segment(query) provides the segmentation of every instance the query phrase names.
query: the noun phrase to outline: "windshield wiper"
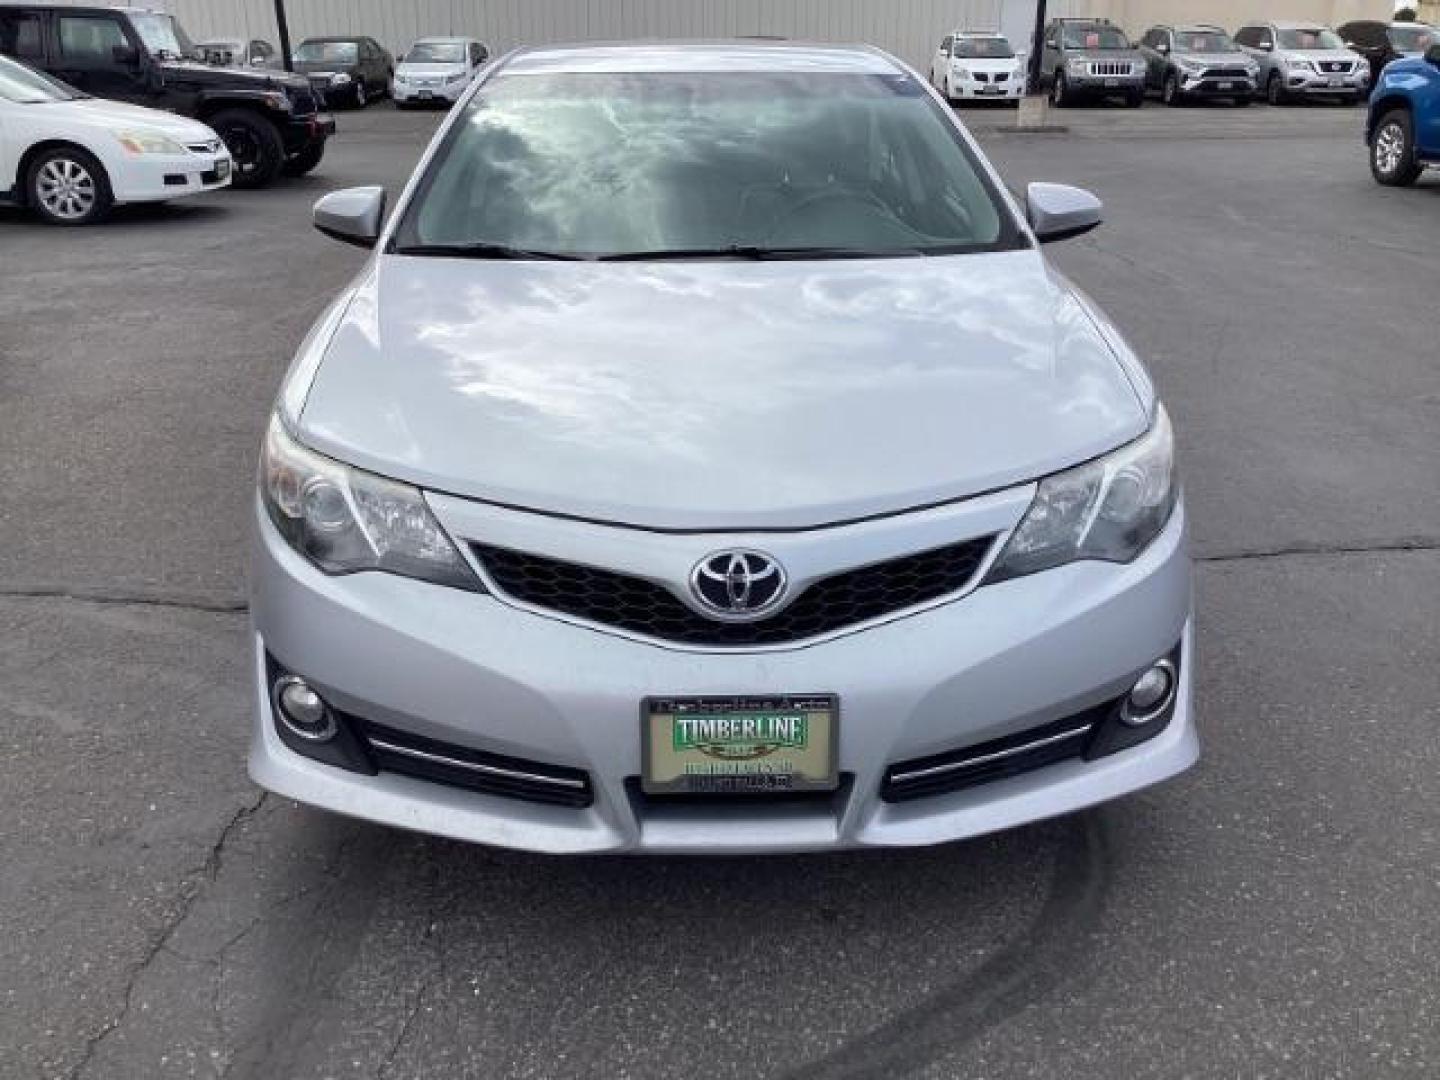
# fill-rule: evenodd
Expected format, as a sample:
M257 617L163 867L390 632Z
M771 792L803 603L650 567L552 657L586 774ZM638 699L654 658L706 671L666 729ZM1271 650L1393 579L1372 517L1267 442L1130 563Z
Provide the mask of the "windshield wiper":
M540 260L581 261L583 256L560 252L525 248L489 242L473 242L450 244L420 244L398 245L393 248L394 254L424 256L441 256L482 259L511 260Z
M649 261L714 258L746 259L755 261L894 257L899 256L919 256L926 253L921 249L909 248L869 249L817 246L773 247L736 244L709 248L667 249L616 253L596 256L597 261L611 262L634 261Z

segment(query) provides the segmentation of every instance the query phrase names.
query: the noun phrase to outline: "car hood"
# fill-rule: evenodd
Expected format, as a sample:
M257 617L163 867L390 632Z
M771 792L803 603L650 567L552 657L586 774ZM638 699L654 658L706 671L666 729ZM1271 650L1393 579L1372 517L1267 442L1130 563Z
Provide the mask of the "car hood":
M1226 65L1243 66L1248 66L1250 62L1249 55L1239 51L1217 52L1193 52L1177 50L1171 55L1176 59L1182 59L1209 65L1220 66Z
M160 110L98 98L89 98L46 107L67 109L69 118L108 127L141 127L160 131L179 142L207 142L218 138L213 130L201 122Z
M1034 250L968 256L813 262L572 263L479 261L382 255L369 266L325 347L296 425L302 441L343 461L431 489L543 511L656 528L715 529L811 526L957 499L1042 476L1105 452L1144 432L1149 409L1085 304Z
M1298 59L1332 61L1346 61L1355 62L1365 60L1357 53L1348 49L1331 49L1299 50L1281 49L1277 51L1288 57Z
M315 61L308 62L294 61L291 66L295 72L310 75L345 73L353 73L359 66L358 62L345 63L337 62Z
M166 61L161 66L164 80L168 85L209 89L229 88L233 89L258 90L287 88L296 90L308 88L308 84L305 80L281 71L216 66L192 61Z
M409 76L438 76L447 77L464 74L466 69L464 63L448 63L434 62L432 63L402 63L396 66L396 73Z

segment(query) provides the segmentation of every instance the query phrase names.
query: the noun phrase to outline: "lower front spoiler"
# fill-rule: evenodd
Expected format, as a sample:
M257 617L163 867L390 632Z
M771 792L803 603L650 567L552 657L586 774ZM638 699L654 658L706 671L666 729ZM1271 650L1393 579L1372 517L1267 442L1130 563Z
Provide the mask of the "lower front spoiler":
M899 803L878 803L851 835L840 832L843 818L831 801L797 804L779 811L773 804L702 803L654 808L637 818L638 832L621 828L598 809L525 804L520 816L513 801L391 773L360 775L311 761L286 747L275 730L266 693L267 675L262 643L256 638L255 704L260 716L248 763L251 779L272 792L355 818L464 841L557 854L616 852L640 849L650 852L735 854L871 847L925 846L973 837L1076 811L1143 789L1183 772L1198 760L1199 745L1192 712L1193 624L1186 623L1180 654L1181 681L1173 716L1160 734L1140 745L1094 761L1070 760L956 792Z

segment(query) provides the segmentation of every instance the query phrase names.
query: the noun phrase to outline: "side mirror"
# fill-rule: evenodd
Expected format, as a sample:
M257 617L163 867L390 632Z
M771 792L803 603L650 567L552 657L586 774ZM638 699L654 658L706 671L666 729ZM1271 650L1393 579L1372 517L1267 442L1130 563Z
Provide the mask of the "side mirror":
M1261 41L1256 47L1260 50L1266 52L1272 52L1274 48L1273 43L1268 41Z
M386 200L385 189L379 186L366 186L340 190L324 196L315 203L313 209L313 223L317 230L334 239L363 248L373 248L379 236L383 222Z
M1027 218L1038 240L1044 243L1067 239L1089 231L1101 223L1103 215L1103 204L1095 195L1083 189L1061 184L1037 182L1028 185L1026 195Z
M112 47L112 61L118 65L131 66L138 65L140 59L138 50L134 47L129 45L118 45Z
M1171 49L1168 43L1162 42L1156 45L1156 51L1163 55L1170 55Z

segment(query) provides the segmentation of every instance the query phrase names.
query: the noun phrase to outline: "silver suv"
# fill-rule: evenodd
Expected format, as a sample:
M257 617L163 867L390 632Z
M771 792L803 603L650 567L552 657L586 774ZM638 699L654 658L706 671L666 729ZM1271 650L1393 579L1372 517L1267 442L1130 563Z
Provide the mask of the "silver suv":
M1334 30L1313 23L1293 22L1248 23L1235 34L1235 42L1259 64L1259 85L1269 102L1277 105L1311 96L1330 97L1355 102L1367 95L1370 84L1370 65L1360 54L1346 47Z
M1147 66L1144 55L1132 45L1124 33L1107 19L1055 19L1046 28L1040 67L1041 85L1048 85L1052 104L1058 107L1069 106L1081 98L1123 97L1127 105L1137 108L1143 104Z

